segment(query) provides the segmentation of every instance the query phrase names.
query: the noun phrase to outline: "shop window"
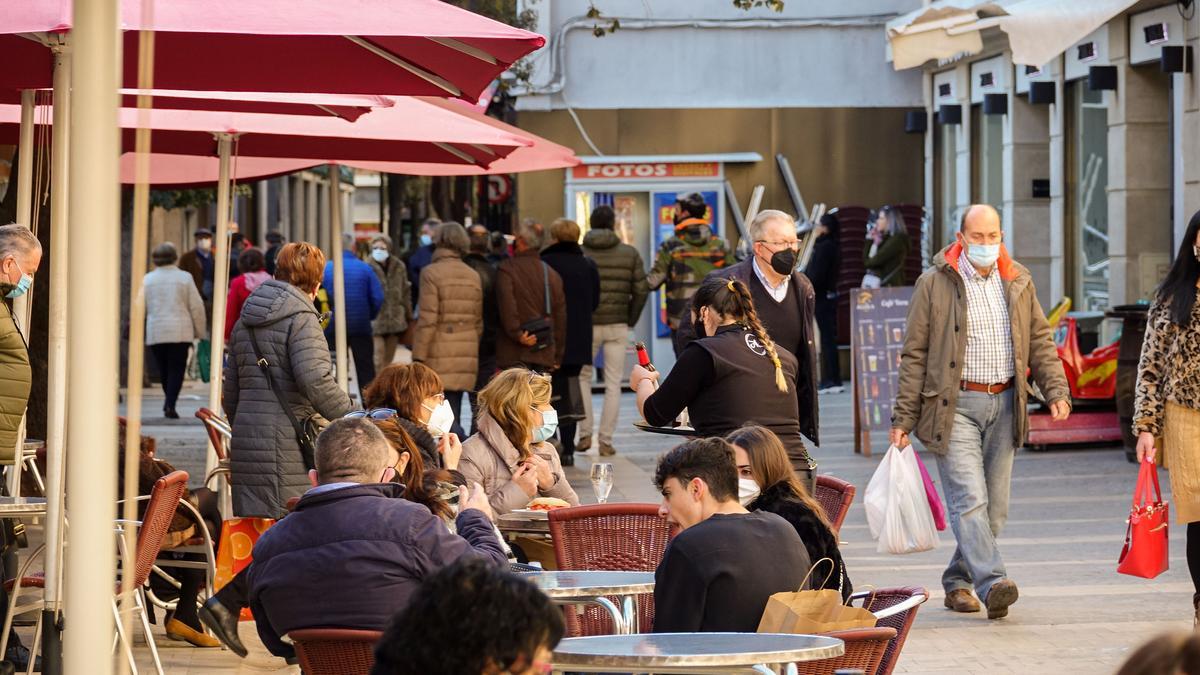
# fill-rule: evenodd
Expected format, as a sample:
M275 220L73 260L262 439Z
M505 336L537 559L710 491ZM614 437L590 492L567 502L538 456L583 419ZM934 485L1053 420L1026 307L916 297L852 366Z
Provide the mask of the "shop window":
M1107 308L1109 297L1109 220L1107 195L1108 155L1108 114L1103 92L1089 90L1084 80L1070 82L1066 89L1068 179L1069 255L1067 262L1069 292L1073 296L1075 307L1081 310L1101 310Z
M957 207L957 173L956 166L958 125L937 124L934 139L935 164L934 189L935 232L936 244L939 248L947 245L954 240L954 234L958 228Z
M1003 199L1003 115L983 115L981 104L972 106L972 122L971 127L972 139L971 158L972 170L971 199L972 203L991 205L1001 212Z

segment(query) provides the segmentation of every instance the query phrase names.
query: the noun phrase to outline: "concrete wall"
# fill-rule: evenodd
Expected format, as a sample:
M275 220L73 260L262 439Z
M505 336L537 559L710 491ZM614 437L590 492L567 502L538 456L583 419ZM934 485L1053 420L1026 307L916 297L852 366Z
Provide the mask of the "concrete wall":
M756 164L726 164L726 173L744 207L755 184L766 185L763 208L793 209L773 157L780 152L788 157L798 185L807 203L848 204L879 206L888 203L922 203L924 192L922 165L924 136L903 133L904 109L877 108L835 109L783 109L643 110L576 110L595 144L606 154L615 155L758 152L764 159ZM546 220L559 216L563 212L565 173L560 170L518 175L518 206L521 214ZM591 154L566 111L519 113L519 127L573 148L578 154Z

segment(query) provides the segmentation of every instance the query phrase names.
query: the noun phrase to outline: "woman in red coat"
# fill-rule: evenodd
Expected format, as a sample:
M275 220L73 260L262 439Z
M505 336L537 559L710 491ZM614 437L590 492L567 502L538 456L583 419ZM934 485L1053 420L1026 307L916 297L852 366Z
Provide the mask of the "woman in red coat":
M246 300L256 288L272 276L265 270L265 258L262 252L255 248L248 248L238 256L237 265L241 274L231 281L228 295L225 322L225 339L228 344L233 329L241 314L242 308Z

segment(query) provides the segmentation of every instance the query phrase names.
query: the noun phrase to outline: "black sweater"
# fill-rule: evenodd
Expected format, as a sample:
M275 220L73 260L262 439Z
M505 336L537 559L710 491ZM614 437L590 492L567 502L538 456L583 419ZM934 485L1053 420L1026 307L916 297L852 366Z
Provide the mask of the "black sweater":
M834 573L830 574L828 563L821 564L813 573L810 588L840 590L843 601L847 601L853 590L839 549L837 537L812 511L792 495L786 483L778 483L765 489L746 507L752 511L761 511L773 513L785 519L795 530L804 544L810 559L814 563L826 557L834 562Z
M782 518L767 512L753 512L745 514L715 515L683 531L671 541L656 572L654 632L756 632L768 598L775 593L799 590L810 565L808 554L794 529Z

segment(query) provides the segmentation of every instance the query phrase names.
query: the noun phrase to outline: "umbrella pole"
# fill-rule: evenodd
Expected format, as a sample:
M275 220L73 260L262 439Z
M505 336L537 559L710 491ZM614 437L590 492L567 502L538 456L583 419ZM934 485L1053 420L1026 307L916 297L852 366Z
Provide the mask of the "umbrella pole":
M329 164L330 188L329 202L331 213L331 217L334 294L333 303L334 311L336 366L338 386L345 392L349 393L348 374L347 333L345 308L345 288L343 248L342 215L340 193L340 169L339 165Z
M17 187L17 202L15 222L23 224L33 230L34 137L34 90L21 90L21 118L19 138L19 163ZM26 433L24 417L18 430L11 469L8 473L8 495L20 496L21 474ZM21 333L28 338L31 315L30 293L26 293L13 300L12 313Z
M67 225L68 203L68 165L71 57L67 47L55 48L53 128L51 165L51 232L48 340L48 403L46 492L47 500L45 570L42 636L43 674L62 675L62 653L60 617L62 585L62 562L65 515L64 487L67 359L66 338L68 295L68 236Z
M71 553L65 560L65 601L71 615L65 625L64 668L69 673L113 674L112 643L114 632L113 599L116 551L112 509L116 499L120 266L120 128L118 119L121 53L118 0L74 0L73 50L80 59L73 64L72 81L69 234L73 247L88 253L70 259L68 359L72 381L67 396L72 418L68 433L68 447L82 448L67 467L67 482L77 508L72 514Z
M229 210L231 186L230 181L230 169L233 138L231 134L220 133L215 135L218 143L219 171L217 190L217 214L213 253L214 259L214 272L212 318L210 333L211 349L209 408L215 413L222 414L221 400L224 338L229 272ZM205 475L209 475L218 463L215 451L210 442L207 453Z

